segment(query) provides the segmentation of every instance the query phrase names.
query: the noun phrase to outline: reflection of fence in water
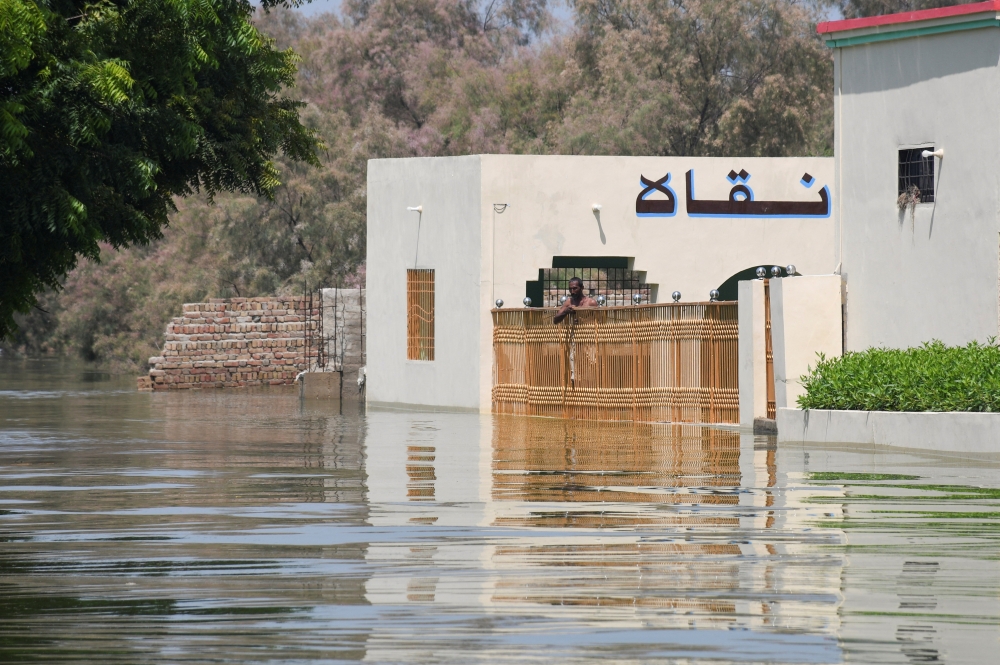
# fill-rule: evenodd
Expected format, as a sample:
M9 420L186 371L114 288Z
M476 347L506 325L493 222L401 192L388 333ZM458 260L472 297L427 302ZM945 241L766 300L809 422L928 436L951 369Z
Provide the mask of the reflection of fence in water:
M493 519L494 526L522 528L644 530L680 529L683 534L690 528L737 531L741 518L733 511L740 504L740 433L697 426L501 417L494 419L492 485L492 499L508 506ZM685 597L691 592L711 594L733 588L734 564L742 554L739 544L724 542L659 542L630 537L593 539L577 534L571 542L537 542L497 545L493 559L498 566L531 564L533 570L551 569L555 573L502 577L495 586L491 600L498 603L664 610L726 616L737 611L733 599ZM661 586L666 576L671 580L669 587ZM583 577L588 584L574 584Z
M702 303L698 304L664 304L633 307L581 309L558 325L552 324L553 309L494 310L494 347L493 410L497 413L549 416L578 419L738 423L738 324L736 303Z
M715 505L738 505L740 496L734 490L740 486L740 440L738 432L688 426L636 423L581 423L572 421L523 418L497 418L494 422L492 499L499 501L555 502L610 502L656 504ZM554 521L546 515L500 517L498 521L508 526L611 526L607 520L626 521L621 526L637 526L641 524L692 524L703 518L696 515L680 515L673 513L637 514L626 517L602 511L600 515L560 513ZM719 519L737 524L738 518L721 518L716 515L711 518L713 524L720 525ZM691 487L712 488L704 491L673 490Z

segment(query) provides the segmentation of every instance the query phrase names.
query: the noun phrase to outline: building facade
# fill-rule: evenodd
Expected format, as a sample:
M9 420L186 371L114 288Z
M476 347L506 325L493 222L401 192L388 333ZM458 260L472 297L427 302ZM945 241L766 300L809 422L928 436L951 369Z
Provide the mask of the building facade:
M818 28L835 54L835 189L840 202L835 211L836 255L846 285L845 344L847 350L861 350L873 346L908 347L936 338L953 345L998 335L998 306L1000 219L1000 2L994 1L902 14L820 24Z
M523 298L530 297L534 306L555 304L568 276L580 274L593 294L607 294L610 304L627 304L636 293L645 302L669 302L671 292L679 291L683 302L707 301L711 289L722 289L724 298L736 300L736 277L749 278L756 266L795 266L799 274L829 274L836 268L834 163L831 158L724 158L473 155L461 157L371 160L368 175L368 331L367 402L489 412L492 380L492 309L499 298L509 307L521 307Z

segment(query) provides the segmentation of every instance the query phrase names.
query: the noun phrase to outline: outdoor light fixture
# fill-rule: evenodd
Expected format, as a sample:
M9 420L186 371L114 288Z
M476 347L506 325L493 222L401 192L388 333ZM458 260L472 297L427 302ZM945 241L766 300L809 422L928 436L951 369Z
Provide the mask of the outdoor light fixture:
M792 264L790 264L785 268L787 276L794 276L796 273L796 267Z
M532 301L530 297L525 297L522 302L525 308L526 307L531 307L532 303Z
M771 269L771 273L772 277L776 278L780 277L781 273L781 268L777 266L773 266Z
M413 206L407 207L407 211L416 212L422 214L423 208L422 210L422 205L417 205L419 206Z
M635 305L639 305L641 302L642 298L641 294L637 293L636 293L632 295L632 300Z
M505 302L501 299L496 299L495 304L496 308L499 309L503 307L504 303Z
M597 296L596 300L599 306L603 306L606 305L607 299L605 295L602 294Z
M764 279L766 276L767 272L765 268L763 267L758 267L755 272L758 279Z
M718 290L716 289L712 289L709 293L710 298L710 302L714 302L718 301L719 295L720 295Z
M592 211L596 213L601 211L602 207L601 204L596 203L592 203Z
M673 301L678 303L681 297L681 292L677 291L674 291L671 295Z
M565 303L568 298L568 297L564 295L559 298L559 304L562 305Z
M934 151L926 150L921 151L921 157L925 159L931 157L936 157L939 159L943 159L944 153L943 147Z

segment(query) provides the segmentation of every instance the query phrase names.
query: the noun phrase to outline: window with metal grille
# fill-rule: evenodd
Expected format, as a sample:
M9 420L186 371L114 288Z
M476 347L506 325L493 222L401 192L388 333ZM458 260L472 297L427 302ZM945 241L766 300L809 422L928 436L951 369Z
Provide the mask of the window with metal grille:
M934 202L934 157L925 158L920 155L924 150L934 151L934 147L923 147L925 148L900 149L898 153L899 157L898 168L898 195L913 193L919 196L916 202L925 203Z
M569 281L574 275L583 281L584 293L590 296L606 295L608 306L633 305L632 296L638 293L642 298L641 302L646 304L651 302L651 285L644 282L642 274L637 271L621 268L601 268L577 267L544 269L540 273L540 305L544 307L558 307L562 296L569 296Z
M434 269L407 269L407 358L411 360L434 361Z

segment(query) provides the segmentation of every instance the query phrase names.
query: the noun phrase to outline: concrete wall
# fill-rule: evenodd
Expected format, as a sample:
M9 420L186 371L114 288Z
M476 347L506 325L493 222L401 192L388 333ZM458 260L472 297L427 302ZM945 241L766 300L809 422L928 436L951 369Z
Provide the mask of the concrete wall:
M682 301L702 301L733 274L758 265L796 265L800 273L830 273L835 264L832 218L736 217L692 217L687 214L685 173L693 169L696 199L728 200L734 183L726 178L730 171L750 173L747 183L758 201L816 202L824 185L832 190L833 162L830 158L687 158L482 155L469 157L371 161L369 167L368 255L369 323L369 401L489 409L492 380L492 323L490 311L498 297L509 306L520 306L527 281L537 280L539 269L552 267L553 256L617 256L634 258L633 269L646 272L646 281L659 285L660 301L674 289L682 291ZM438 307L436 348L443 354L431 363L405 362L405 268L413 267L415 255L421 267L437 268ZM677 204L673 217L637 216L636 200L641 191L640 176L654 181L668 174ZM419 255L416 246L417 213L406 212L406 206L424 205ZM799 182L805 172L816 178L808 189Z
M481 342L485 349L491 345L491 324L486 306L498 297L517 306L525 294L525 281L537 279L538 269L551 266L553 256L634 256L634 269L646 272L646 281L659 285L658 300L667 300L674 289L682 292L682 301L707 301L708 293L737 272L759 265L795 265L801 274L829 273L835 266L832 219L744 217L712 218L687 216L685 174L693 169L696 199L727 200L732 186L726 174L743 169L752 175L747 182L758 200L816 201L817 191L827 184L833 191L832 159L824 158L593 157L489 155L483 157L483 208L486 218L484 229L495 225L495 247L483 256L484 280L491 280L494 288L483 299ZM654 180L671 173L669 184L678 200L674 217L641 217L636 215L636 198L641 190L639 176ZM481 401L489 408L492 355L485 352L481 358ZM816 178L817 183L807 190L799 182L806 171ZM510 203L504 214L493 214L490 203ZM591 210L594 202L602 206L598 213Z
M323 322L322 333L326 344L325 365L323 369L343 372L345 381L353 387L357 384L358 372L366 363L366 290L357 288L329 288L322 290L323 308Z
M805 410L782 408L777 412L778 442L846 443L894 446L940 452L1000 458L1000 413L972 413L908 412Z
M835 58L837 190L840 203L838 241L847 287L846 339L848 349L858 350L873 346L907 347L935 338L953 345L998 334L998 207L1000 203L1000 73L1000 30L990 28L838 48ZM913 218L896 210L898 149L929 145L946 150L943 160L936 160L936 202L918 205Z
M777 408L795 407L797 398L805 392L799 380L811 367L815 367L820 352L828 358L839 357L842 352L841 311L841 279L839 275L805 276L770 280L772 348L775 388L775 403Z
M393 403L454 408L479 409L481 300L480 291L481 241L480 156L465 157L370 160L368 174L367 294L368 330L367 401L374 403ZM406 359L406 270L414 268L435 269L435 360L430 362ZM423 214L407 211L407 206L423 206Z
M738 307L739 327L739 366L738 370L739 388L740 423L744 425L752 425L755 418L767 418L766 349L764 280L754 280L739 282L739 303Z

